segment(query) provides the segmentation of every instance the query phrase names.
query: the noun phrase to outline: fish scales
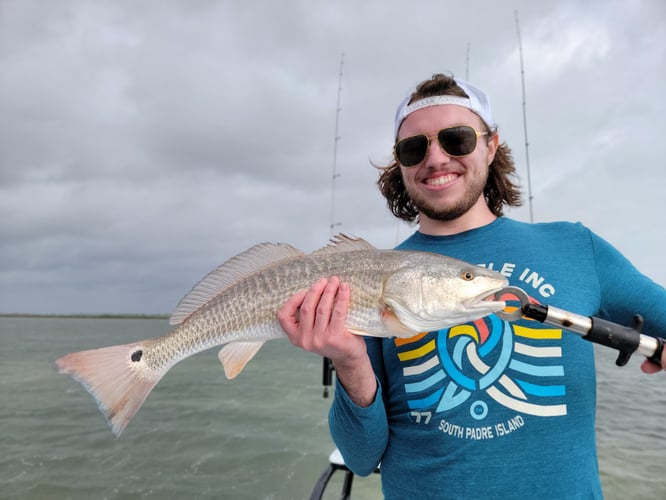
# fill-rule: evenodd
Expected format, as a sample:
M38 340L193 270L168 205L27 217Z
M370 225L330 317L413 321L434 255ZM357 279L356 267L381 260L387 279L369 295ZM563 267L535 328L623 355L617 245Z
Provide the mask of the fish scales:
M348 325L361 329L378 332L381 328L381 305L379 301L383 280L383 273L400 268L405 259L399 252L387 251L358 251L332 255L320 258L308 257L265 269L250 276L236 285L218 295L169 334L152 340L146 347L143 354L152 368L158 369L173 365L175 361L221 344L242 340L279 338L285 336L276 318L277 312L288 297L311 286L317 279L335 275L348 282L353 290L348 315Z

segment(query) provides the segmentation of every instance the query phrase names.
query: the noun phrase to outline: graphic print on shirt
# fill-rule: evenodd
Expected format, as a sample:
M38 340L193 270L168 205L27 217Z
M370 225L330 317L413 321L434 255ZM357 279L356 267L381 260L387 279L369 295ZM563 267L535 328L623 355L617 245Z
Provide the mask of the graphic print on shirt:
M560 343L563 330L544 328L534 328L506 322L494 314L474 322L439 331L434 335L423 334L409 339L396 339L397 355L402 365L408 406L416 420L420 421L423 416L429 420L434 416L443 417L451 410L465 408L474 421L481 426L492 411L488 404L497 404L516 412L515 426L523 425L522 415L545 417L566 415L567 409L564 399L566 391L562 381L564 375L561 359L562 355ZM503 434L498 427L496 434Z

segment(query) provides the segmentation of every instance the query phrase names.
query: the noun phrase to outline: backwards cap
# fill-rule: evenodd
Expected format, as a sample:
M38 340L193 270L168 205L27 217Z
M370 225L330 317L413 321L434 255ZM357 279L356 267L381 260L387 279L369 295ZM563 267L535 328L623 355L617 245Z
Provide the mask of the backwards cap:
M422 98L410 104L408 103L416 89L411 90L399 105L396 111L394 126L394 135L397 139L399 129L402 122L407 116L416 110L431 106L439 105L452 104L462 106L467 108L478 114L488 127L492 129L495 125L490 108L490 102L486 93L474 85L464 80L458 79L454 79L455 83L469 96L468 98L459 96L447 95L439 95Z

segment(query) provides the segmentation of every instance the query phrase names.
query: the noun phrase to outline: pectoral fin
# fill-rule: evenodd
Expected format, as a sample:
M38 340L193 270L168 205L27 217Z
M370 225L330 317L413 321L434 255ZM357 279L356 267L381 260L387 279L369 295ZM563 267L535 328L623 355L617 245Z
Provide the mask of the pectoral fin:
M420 333L411 329L401 322L391 307L385 306L382 312L382 322L385 328L392 336L400 338L408 338Z
M225 374L228 379L233 379L242 371L247 363L253 358L265 342L234 342L226 345L218 352L218 357L224 368Z
M420 333L411 329L401 322L393 310L389 307L385 306L382 312L381 317L382 321L381 324L382 327L380 331L374 331L358 329L352 327L348 327L349 331L354 334L364 336L384 338L389 338L393 337L402 338L410 338Z

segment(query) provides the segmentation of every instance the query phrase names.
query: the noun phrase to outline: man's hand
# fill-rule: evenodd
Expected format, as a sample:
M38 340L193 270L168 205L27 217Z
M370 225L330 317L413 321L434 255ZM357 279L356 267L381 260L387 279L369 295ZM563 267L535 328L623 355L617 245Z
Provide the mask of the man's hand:
M277 318L290 341L295 346L331 359L335 367L338 378L353 401L360 406L368 406L374 401L377 385L363 337L351 333L347 330L346 321L351 292L348 283L341 283L337 276L317 281L309 290L295 294L286 301L278 312Z
M641 366L641 370L645 373L649 374L653 374L661 371L666 369L666 349L663 350L661 361L661 366L647 360L647 359L643 362Z

